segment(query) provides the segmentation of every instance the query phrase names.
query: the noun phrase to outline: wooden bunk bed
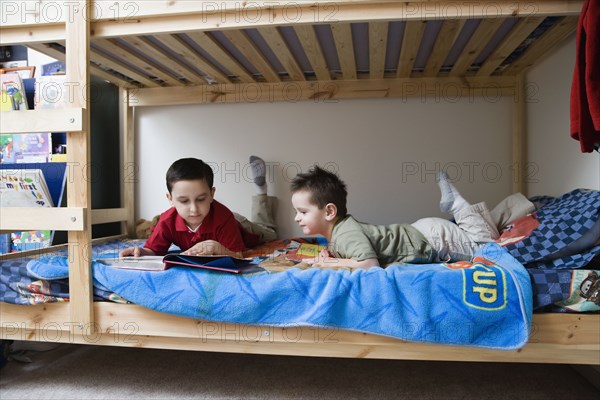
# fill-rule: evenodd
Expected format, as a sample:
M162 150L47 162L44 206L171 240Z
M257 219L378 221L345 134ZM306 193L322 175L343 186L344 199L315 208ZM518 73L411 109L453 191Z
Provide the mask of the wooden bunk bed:
M574 32L583 1L480 1L476 2L430 1L378 1L340 0L333 2L299 1L259 2L158 1L108 2L86 0L77 3L44 1L14 3L3 7L1 45L23 44L67 63L68 82L79 83L69 109L35 110L2 115L2 133L68 131L69 164L80 167L90 162L89 133L89 77L92 73L121 87L122 101L122 162L124 173L133 159L133 112L136 107L172 104L284 101L438 95L443 91L459 94L514 96L513 162L524 165L524 72ZM217 324L161 313L137 306L92 301L90 256L91 224L120 221L130 236L134 230L133 182L123 179L123 208L110 210L91 210L90 187L83 168L70 168L68 183L68 205L64 209L1 209L0 230L34 229L69 230L70 303L30 306L0 304L0 331L3 339L29 340L226 352L368 358L597 364L600 360L600 315L562 314L535 314L529 344L514 352L411 343L357 332L302 328L292 342L286 329ZM516 179L513 190L524 191L523 180Z

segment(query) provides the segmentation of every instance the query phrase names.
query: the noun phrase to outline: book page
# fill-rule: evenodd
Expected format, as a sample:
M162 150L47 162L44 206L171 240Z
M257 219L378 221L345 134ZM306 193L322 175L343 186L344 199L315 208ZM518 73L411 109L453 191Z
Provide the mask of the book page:
M125 257L113 259L100 259L94 260L101 263L115 268L154 271L160 271L165 270L165 265L161 256L146 256L142 257Z

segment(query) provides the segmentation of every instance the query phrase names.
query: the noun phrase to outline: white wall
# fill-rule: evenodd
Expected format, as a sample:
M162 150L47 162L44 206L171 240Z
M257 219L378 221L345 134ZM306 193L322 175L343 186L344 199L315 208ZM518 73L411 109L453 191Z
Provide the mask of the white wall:
M42 66L49 63L56 62L57 60L44 54L32 49L28 48L27 50L28 56L28 64L31 66L36 66L36 69L34 77L38 77L42 76Z
M248 215L253 187L248 176L247 161L250 154L259 155L272 165L272 173L268 177L271 195L279 197L277 220L282 238L302 234L293 221L293 212L290 202L289 182L297 172L305 171L315 163L336 169L349 188L348 209L358 219L373 223L394 223L411 222L424 216L443 216L439 211L439 194L433 170L445 169L468 200L485 200L492 206L511 192L510 146L511 112L511 99L411 99L397 99L346 100L327 103L318 102L205 105L141 108L136 111L136 157L139 163L136 212L138 217L148 219L168 208L164 176L169 164L181 157L198 157L218 167L215 174L216 198L235 211Z
M598 152L581 154L579 142L571 138L569 132L570 117L569 112L570 91L575 57L575 38L573 37L547 58L538 66L532 69L527 75L529 94L527 127L528 131L528 160L534 164L528 187L528 195L559 195L576 188L600 189L600 156Z

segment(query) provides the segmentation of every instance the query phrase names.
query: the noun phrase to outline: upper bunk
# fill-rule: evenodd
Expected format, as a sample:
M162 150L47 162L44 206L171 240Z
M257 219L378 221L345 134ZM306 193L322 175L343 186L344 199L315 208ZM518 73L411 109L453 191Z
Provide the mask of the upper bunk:
M130 90L130 104L138 106L173 104L316 100L416 96L513 96L519 76L575 31L583 0L492 1L460 2L443 0L383 1L350 0L324 1L129 1L125 2L93 1L91 10L90 73ZM65 40L64 23L78 3L37 0L2 5L2 45L22 44L60 60L65 60Z

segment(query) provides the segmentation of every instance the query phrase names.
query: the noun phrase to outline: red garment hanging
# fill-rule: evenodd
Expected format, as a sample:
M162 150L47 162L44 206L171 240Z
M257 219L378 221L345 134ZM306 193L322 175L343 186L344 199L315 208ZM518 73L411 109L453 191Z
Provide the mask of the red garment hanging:
M591 152L600 145L600 0L586 0L583 5L577 26L576 47L576 60L571 92L570 113L571 117L570 130L571 137L580 141L582 152Z

